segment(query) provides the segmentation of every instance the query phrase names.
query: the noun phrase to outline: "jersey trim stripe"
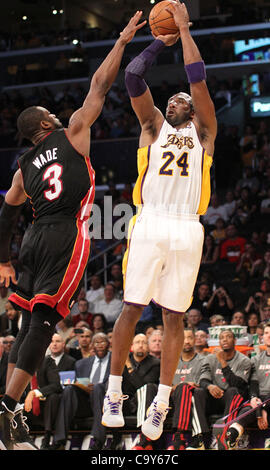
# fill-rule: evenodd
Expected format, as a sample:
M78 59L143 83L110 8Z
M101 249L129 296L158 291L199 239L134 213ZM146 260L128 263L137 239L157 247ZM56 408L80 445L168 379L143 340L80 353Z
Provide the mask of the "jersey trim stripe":
M145 181L146 175L148 171L149 168L150 158L151 145L148 146L147 155L147 166L142 179L140 194L141 198L141 204L143 204L143 195L142 197L143 190L143 186Z
M12 293L7 300L15 304L28 311L30 311L30 301L27 300L20 296L16 293Z

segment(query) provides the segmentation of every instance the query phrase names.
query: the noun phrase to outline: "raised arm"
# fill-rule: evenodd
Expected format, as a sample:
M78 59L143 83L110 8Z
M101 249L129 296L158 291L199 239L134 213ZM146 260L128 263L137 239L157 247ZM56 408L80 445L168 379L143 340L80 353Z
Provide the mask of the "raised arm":
M213 155L214 149L214 143L217 131L217 125L214 105L211 99L206 83L206 78L205 67L200 52L191 35L189 29L189 16L185 4L175 0L169 8L173 13L175 22L179 28L180 36L182 42L184 63L190 85L190 89L195 113L195 118L194 122L196 126L202 143L209 155Z
M151 144L155 139L159 132L161 126L164 120L164 117L159 109L155 106L151 92L144 79L145 75L160 52L167 46L173 45L179 39L179 34L173 34L175 35L158 36L152 43L130 62L126 68L125 77L126 86L131 100L132 107L140 123L142 131L140 138L140 147Z
M105 97L111 86L115 80L119 70L125 47L133 38L137 30L141 28L145 25L146 21L144 21L139 24L138 23L142 15L142 11L138 11L131 19L128 24L121 33L113 48L93 75L91 82L90 89L81 108L79 109L71 116L67 132L71 139L78 134L82 134L89 131L90 126L95 122L101 112L104 103Z

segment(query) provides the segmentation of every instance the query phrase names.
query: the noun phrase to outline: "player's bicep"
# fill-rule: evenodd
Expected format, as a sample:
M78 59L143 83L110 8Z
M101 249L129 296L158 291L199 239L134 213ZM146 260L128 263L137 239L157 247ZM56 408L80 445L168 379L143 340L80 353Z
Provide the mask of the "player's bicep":
M24 188L22 174L21 170L19 168L14 175L11 187L10 188L7 192L5 198L5 200L8 204L16 206L22 204L26 201L27 197L25 193Z

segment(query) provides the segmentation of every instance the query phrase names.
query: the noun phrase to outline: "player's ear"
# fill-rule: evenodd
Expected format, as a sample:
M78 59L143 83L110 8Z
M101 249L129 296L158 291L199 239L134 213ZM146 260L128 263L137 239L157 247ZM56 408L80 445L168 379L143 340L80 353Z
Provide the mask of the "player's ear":
M48 121L44 120L43 119L40 123L41 128L44 130L48 130L52 129L52 123Z

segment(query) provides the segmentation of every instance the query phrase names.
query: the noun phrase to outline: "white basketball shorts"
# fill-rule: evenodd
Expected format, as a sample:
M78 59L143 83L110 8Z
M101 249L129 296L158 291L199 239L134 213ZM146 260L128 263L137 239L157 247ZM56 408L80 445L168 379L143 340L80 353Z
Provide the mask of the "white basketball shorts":
M204 235L204 230L198 215L179 215L159 214L143 208L141 214L132 218L130 225L130 234L128 242L128 248L123 259L124 289L124 302L145 306L152 300L160 306L169 310L177 312L185 312L190 306L201 260Z

